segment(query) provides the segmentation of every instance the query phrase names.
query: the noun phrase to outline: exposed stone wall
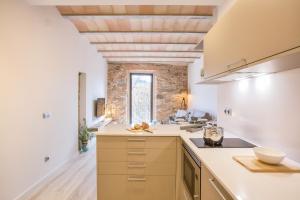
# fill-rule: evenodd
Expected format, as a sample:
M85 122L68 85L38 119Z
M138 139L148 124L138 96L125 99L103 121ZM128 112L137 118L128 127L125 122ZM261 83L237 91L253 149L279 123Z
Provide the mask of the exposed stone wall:
M129 110L129 76L130 72L142 72L153 73L154 77L154 118L158 120L168 120L169 115L173 114L176 110L180 108L181 103L183 95L179 92L183 90L187 91L188 84L187 79L187 66L160 65L158 64L108 64L108 89L107 93L108 97L108 108L111 107L113 108L113 116L115 120L121 123L127 123L129 120ZM188 96L185 96L186 101Z

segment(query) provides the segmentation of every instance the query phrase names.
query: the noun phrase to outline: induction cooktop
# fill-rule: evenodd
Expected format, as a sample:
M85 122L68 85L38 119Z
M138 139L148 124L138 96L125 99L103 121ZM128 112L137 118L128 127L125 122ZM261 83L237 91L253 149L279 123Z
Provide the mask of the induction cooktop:
M199 148L252 148L256 146L243 140L239 138L224 138L222 144L218 146L210 146L205 144L203 138L191 138L190 140Z

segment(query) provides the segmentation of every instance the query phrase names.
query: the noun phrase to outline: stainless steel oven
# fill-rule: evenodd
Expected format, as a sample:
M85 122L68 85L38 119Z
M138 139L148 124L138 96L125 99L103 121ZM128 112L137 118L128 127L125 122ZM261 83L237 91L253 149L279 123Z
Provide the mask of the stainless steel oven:
M183 144L183 171L183 177L184 183L192 199L196 200L200 200L201 196L200 197L201 185L200 186L201 179L201 169L201 165L200 161L191 150L187 145Z

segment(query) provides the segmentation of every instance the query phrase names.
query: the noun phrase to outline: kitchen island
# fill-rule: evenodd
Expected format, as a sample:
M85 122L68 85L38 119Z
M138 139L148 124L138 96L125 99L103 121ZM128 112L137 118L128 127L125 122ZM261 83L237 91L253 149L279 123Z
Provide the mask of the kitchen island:
M181 164L182 166L181 153L182 143L185 143L201 161L201 163L230 195L232 199L253 200L279 200L284 199L295 200L300 199L300 173L252 173L231 158L234 156L241 155L253 155L252 148L236 148L232 149L218 148L197 148L190 140L191 137L197 138L202 137L202 132L190 133L180 130L178 125L158 125L153 133L146 132L134 133L128 131L126 126L112 124L97 132L97 150L98 154L97 158L98 174L98 200L117 200L117 197L124 197L121 199L145 199L184 200L181 194L183 192L182 185ZM102 197L100 192L110 191L104 195L113 194L111 199ZM298 163L285 158L284 162L298 165ZM231 138L236 136L229 133L225 132L225 137ZM105 159L100 158L103 154L108 154ZM100 171L106 168L110 170L106 172ZM101 189L102 185L106 187ZM101 181L101 177L105 177Z
M143 131L141 132L132 132L127 130L128 126L112 124L98 131L97 138L97 166L98 200L152 200L173 200L178 199L180 179L180 165L181 141L179 136L185 132L180 130L178 126L174 125L157 125L152 133Z

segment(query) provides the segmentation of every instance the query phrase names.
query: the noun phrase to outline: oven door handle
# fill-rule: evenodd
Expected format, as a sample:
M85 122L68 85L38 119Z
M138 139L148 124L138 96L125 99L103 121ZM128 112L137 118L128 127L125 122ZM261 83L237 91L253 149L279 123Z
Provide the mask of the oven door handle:
M223 200L227 200L220 190L215 183L215 180L213 179L209 179L210 184L212 185L215 190L219 195L222 199Z

